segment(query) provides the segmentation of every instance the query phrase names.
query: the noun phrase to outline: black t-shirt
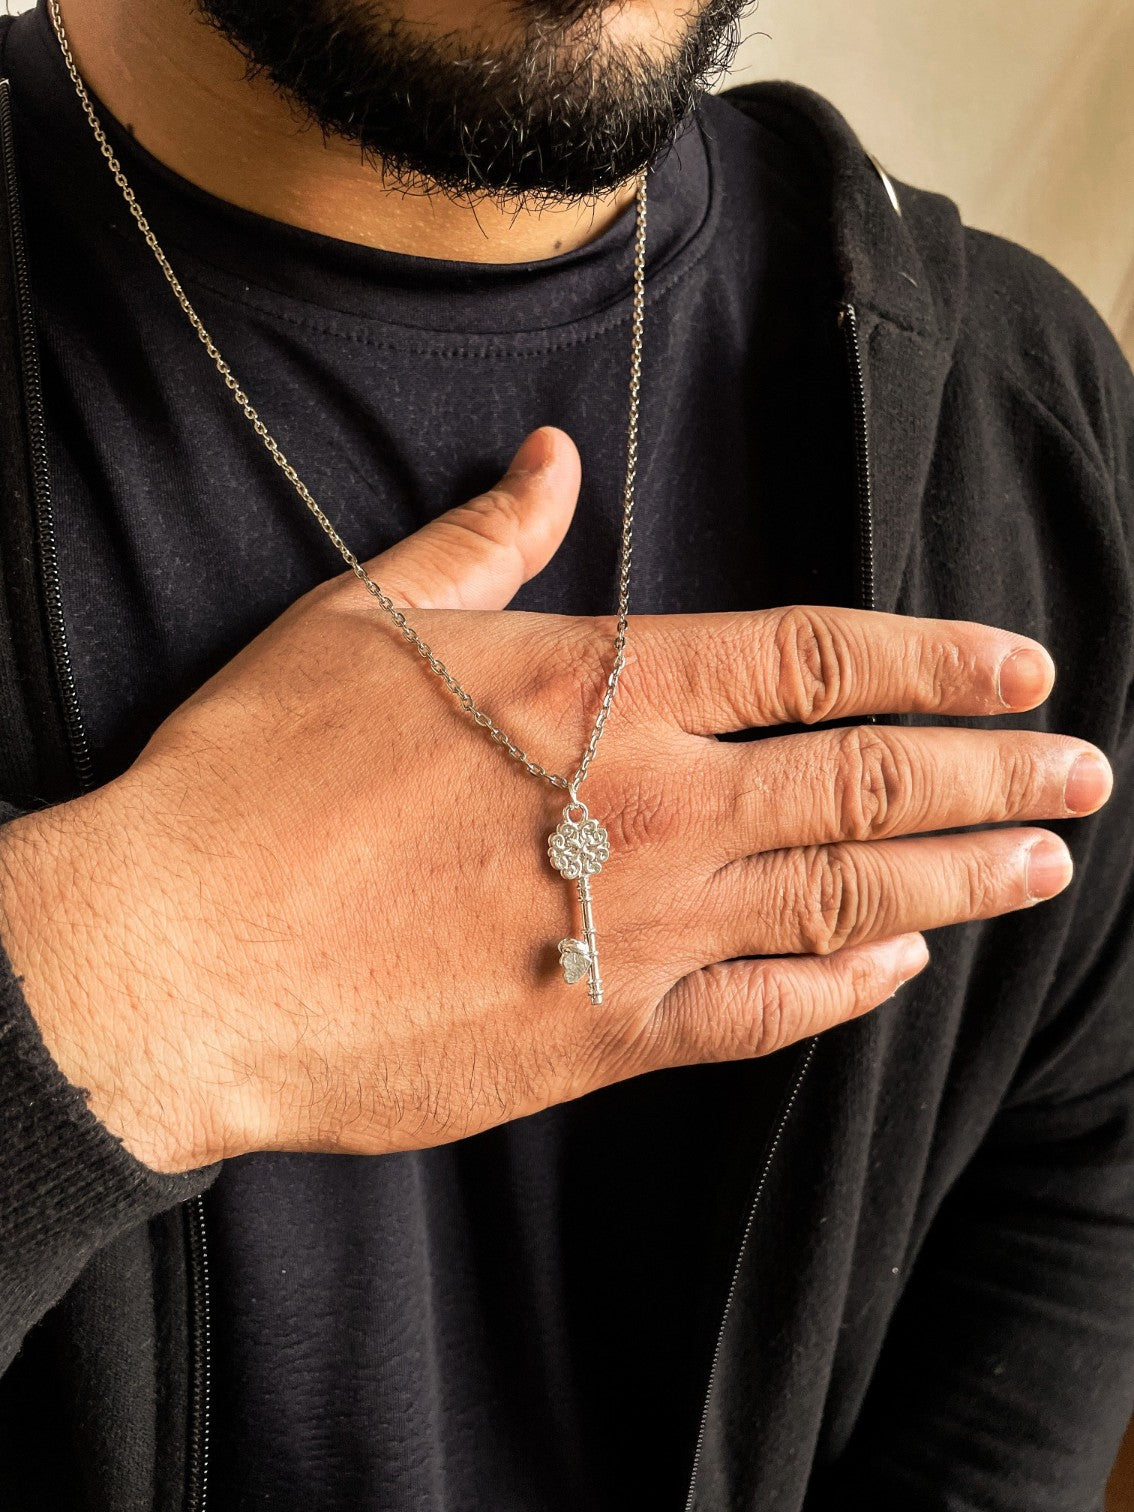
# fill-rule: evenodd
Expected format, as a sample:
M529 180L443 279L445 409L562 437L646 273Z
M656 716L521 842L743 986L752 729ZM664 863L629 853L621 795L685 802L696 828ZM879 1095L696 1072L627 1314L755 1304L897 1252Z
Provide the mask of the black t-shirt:
M659 1072L441 1149L377 1158L263 1154L228 1162L206 1198L213 1290L211 1512L248 1508L457 1512L571 1512L681 1507L721 1304L758 1152L781 1089L781 1056L760 1062ZM587 246L542 262L486 266L383 253L286 226L217 201L164 168L103 112L112 141L179 278L272 432L358 556L372 555L497 478L524 434L542 422L567 429L583 454L583 489L576 520L551 565L516 596L518 608L586 614L613 610L625 440L633 218L628 212ZM297 597L343 565L235 408L144 245L81 117L42 6L14 22L3 65L13 84L33 287L38 306L64 614L83 720L101 781L125 768L159 720ZM723 102L707 98L650 181L647 309L632 611L690 611L851 600L849 424L825 228L776 139ZM796 541L793 503L805 494L830 523L821 539Z

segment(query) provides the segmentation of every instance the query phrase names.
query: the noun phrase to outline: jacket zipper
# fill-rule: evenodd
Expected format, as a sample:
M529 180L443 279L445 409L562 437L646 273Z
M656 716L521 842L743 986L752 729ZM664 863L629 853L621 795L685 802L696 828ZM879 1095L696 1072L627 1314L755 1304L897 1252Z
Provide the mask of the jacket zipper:
M209 1260L203 1198L197 1196L185 1205L185 1220L190 1267L191 1364L188 1455L185 1504L186 1512L205 1512L207 1502L210 1438L211 1333Z
M83 792L93 785L91 758L79 708L62 607L60 578L53 522L42 391L28 268L20 215L9 80L0 80L0 148L3 158L4 186L10 213L12 263L15 275L19 328L19 349L31 465L37 541L50 649L62 705L65 728L76 776Z
M843 335L850 375L854 429L858 508L858 571L859 607L870 610L875 608L874 538L872 499L872 472L869 453L865 393L864 369L858 337L856 308L847 301L838 306L838 323Z
M32 493L41 584L43 592L50 654L61 702L67 740L79 789L85 793L95 785L91 754L82 718L67 638L55 535L41 378L29 272L21 221L10 84L4 77L0 81L0 148L4 191L9 211L12 265L16 287L19 355L31 468ZM199 1196L185 1205L192 1333L189 1447L186 1501L188 1512L205 1512L206 1504L209 1441L210 1340L208 1257L203 1202Z
M843 338L851 389L857 505L857 578L859 607L873 611L875 604L873 501L863 362L858 337L856 309L852 303L844 302L837 306L837 320ZM761 1168L757 1185L752 1197L734 1263L716 1338L700 1418L684 1512L694 1512L697 1481L703 1457L710 1404L718 1374L725 1334L744 1261L749 1248L760 1203L777 1150L815 1052L818 1036L809 1041L786 1103L777 1122ZM869 716L866 722L875 722L876 716Z
M745 1225L735 1260L714 1347L698 1431L684 1512L694 1512L696 1485L702 1459L707 1428L709 1407L718 1372L724 1337L743 1262L747 1253L760 1201L780 1142L806 1073L812 1061L817 1041L815 1036L809 1043L764 1159L757 1186L750 1203Z

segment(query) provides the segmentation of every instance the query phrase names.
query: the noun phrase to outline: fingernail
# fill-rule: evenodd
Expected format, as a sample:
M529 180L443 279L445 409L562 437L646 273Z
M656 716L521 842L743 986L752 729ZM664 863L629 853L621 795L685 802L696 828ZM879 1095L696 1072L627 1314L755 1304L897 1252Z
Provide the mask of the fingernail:
M1113 784L1113 777L1109 763L1100 753L1087 752L1080 755L1071 766L1066 780L1064 799L1066 807L1073 813L1087 813L1097 809L1109 795Z
M1026 881L1029 897L1039 900L1053 897L1067 886L1073 873L1073 862L1067 847L1058 837L1050 836L1035 843L1027 852Z
M541 427L526 438L514 456L508 468L508 475L525 475L537 472L551 460L554 444L550 431L545 427Z
M1006 706L1016 708L1031 707L1041 700L1054 675L1054 662L1047 652L1039 648L1021 648L1011 653L1001 662L998 673L998 687L1001 700Z

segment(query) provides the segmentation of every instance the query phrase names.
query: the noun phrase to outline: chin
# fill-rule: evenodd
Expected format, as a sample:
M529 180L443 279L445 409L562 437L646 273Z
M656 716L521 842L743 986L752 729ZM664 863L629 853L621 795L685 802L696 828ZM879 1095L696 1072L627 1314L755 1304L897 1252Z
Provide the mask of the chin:
M689 18L704 6L688 0L626 0L626 3L607 5L603 11L603 30L614 46L637 46L660 57L672 51L680 41L688 26Z
M512 43L530 33L532 26L560 30L575 24L581 36L592 46L597 16L605 44L613 48L629 48L661 59L677 48L693 17L704 8L707 0L619 0L600 5L591 0L482 0L471 4L466 0L406 0L386 5L383 10L418 31L482 47Z
M196 0L204 15L323 133L358 145L391 182L473 198L585 200L619 187L655 161L673 141L698 93L728 65L745 0L481 0L479 7L464 0Z

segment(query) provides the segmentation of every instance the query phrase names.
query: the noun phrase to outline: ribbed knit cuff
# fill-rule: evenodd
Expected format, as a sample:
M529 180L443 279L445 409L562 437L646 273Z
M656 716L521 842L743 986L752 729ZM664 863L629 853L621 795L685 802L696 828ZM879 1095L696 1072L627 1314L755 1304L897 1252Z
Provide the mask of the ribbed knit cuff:
M91 1112L84 1092L65 1078L46 1047L3 945L0 941L0 1370L24 1332L66 1291L92 1254L124 1231L205 1190L221 1168L216 1164L184 1175L165 1175L142 1164ZM0 804L0 821L15 816L10 806Z

